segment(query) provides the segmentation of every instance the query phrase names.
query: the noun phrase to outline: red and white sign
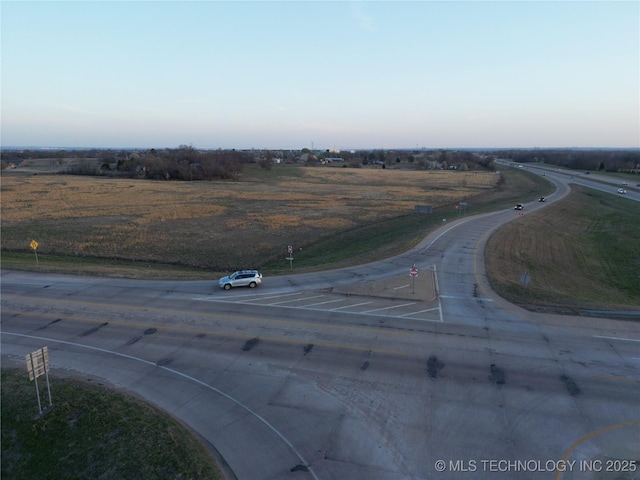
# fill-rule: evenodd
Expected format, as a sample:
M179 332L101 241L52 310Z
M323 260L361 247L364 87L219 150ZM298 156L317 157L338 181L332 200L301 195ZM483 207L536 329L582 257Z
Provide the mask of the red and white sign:
M416 277L418 276L418 269L414 267L413 266L410 270L410 276L415 278Z

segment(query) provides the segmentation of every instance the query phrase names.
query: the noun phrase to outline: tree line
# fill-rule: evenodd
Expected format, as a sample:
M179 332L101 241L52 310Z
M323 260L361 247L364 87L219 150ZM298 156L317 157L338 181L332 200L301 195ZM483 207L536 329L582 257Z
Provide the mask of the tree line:
M66 166L65 173L76 175L92 175L169 180L194 180L237 179L241 174L245 164L254 160L254 156L247 152L232 150L198 150L191 146L182 145L176 149L122 150L97 149L85 150L1 150L2 169L11 164L18 165L26 163L30 160L49 160L50 165Z
M118 173L158 180L188 180L237 179L241 174L245 164L251 160L249 153L232 150L197 150L190 146L182 146L177 149L151 150L143 152L134 152L122 158L114 159L105 159L99 167L107 174L115 169Z
M272 168L275 163L302 163L311 165L321 163L327 158L339 158L344 162L342 166L357 167L372 165L392 166L401 164L418 169L495 169L494 159L501 158L520 163L541 162L575 170L640 173L640 149L545 149L463 150L443 149L380 149L339 151L302 149L296 150L200 150L186 144L173 149L73 149L69 150L33 149L2 149L0 153L3 169L10 165L19 165L30 160L48 160L50 165L66 166L66 174L95 175L170 180L193 180L238 179L247 163L255 163L266 169Z

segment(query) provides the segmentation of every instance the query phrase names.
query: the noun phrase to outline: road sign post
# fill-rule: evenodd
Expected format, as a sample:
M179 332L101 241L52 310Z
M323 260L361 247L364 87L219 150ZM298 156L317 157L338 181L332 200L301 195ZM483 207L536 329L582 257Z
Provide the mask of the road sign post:
M293 256L292 257L293 248L290 244L287 248L288 255L289 255L286 259L290 261L290 270L292 270L292 266Z
M52 406L51 392L48 374L49 370L49 359L47 346L46 346L36 351L26 355L27 368L30 380L34 380L36 390L39 412L40 416L42 414L42 410L38 385L37 378L45 374L49 399L49 406Z
M38 243L35 239L30 242L30 246L34 251L37 265L39 265L39 263L37 253Z
M522 292L523 300L525 295L525 290L527 286L530 282L531 281L531 277L529 273L525 270L524 274L520 276L520 281L522 285Z
M418 270L414 264L411 268L410 271L410 275L412 278L412 293L415 294L415 279L418 275Z

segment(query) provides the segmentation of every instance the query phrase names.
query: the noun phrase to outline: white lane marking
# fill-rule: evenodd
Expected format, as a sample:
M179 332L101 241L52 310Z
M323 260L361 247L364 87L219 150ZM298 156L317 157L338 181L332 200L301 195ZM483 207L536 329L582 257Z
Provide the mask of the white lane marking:
M199 301L218 302L223 303L232 303L248 301L255 300L255 301L276 298L280 298L288 296L292 296L301 295L303 292L295 292L293 293L283 294L277 295L273 295L266 297L260 296L267 294L243 295L235 295L224 298L217 296L198 296L192 297L191 296L192 300Z
M354 307L360 304L346 306L333 309L307 307L303 306L279 305L267 304L244 302L243 305L251 305L263 307L269 307L299 310L305 310L321 312L332 312L342 308L345 309L350 307ZM388 315L357 311L341 310L341 313L352 315L363 315L368 314L375 317L397 318L401 318L400 316ZM436 321L444 322L442 315L440 308L440 320L430 319L413 319L411 320L424 321L431 321L438 322ZM216 300L217 303L233 304L237 302L221 300ZM365 304L372 303L374 302L365 302ZM369 312L374 312L377 310L372 310ZM398 307L389 307L393 309Z
M433 268L434 281L435 291L438 303L439 317L441 323L444 323L442 304L442 302L440 296L440 290L438 278L438 274L437 269L435 264L434 263Z
M373 312L381 311L398 308L406 306L414 305L417 302L413 302L409 303L398 305L388 307L380 308L362 312L362 313L367 314Z
M287 303L295 302L299 302L309 300L316 298L321 298L325 296L323 295L317 295L315 296L307 297L289 300L278 302L269 303L269 305L281 305Z
M416 302L365 311L359 311L351 312L346 309L357 307L374 303L373 301L363 302L355 304L345 305L340 307L324 309L320 308L311 308L312 305L319 305L331 302L320 302L316 304L293 306L284 304L294 301L301 301L316 297L310 297L283 302L269 303L256 303L264 298L255 299L252 303L251 299L246 300L234 301L234 297L227 298L199 297L192 297L193 300L197 300L230 304L241 303L245 305L249 305L282 308L309 310L323 312L341 311L346 314L359 315L369 314L375 316L383 316L374 312L387 310L415 304ZM428 319L412 318L412 320L427 321L431 321L444 323L442 308L438 300L439 306L432 309L415 312L399 315L390 315L389 318L407 318L412 315L428 312L434 310L438 310L439 314L439 319ZM286 295L271 297L269 298L279 298ZM296 295L302 293L296 293L291 295Z
M492 302L494 301L490 298L482 297L473 297L469 295L468 296L452 295L439 295L439 298L450 299L467 300L474 299L483 301L488 302Z
M400 289L409 287L408 283L407 285L397 286L399 287L394 287L393 291L394 290L398 290Z
M343 309L365 305L373 303L372 301L367 301L369 302L362 302L362 303L346 305L344 306L331 309L330 310L330 311L334 311Z
M459 223L456 224L451 226L442 232L431 241L427 246L422 249L418 251L418 254L422 254L427 250L437 241L444 235L448 233L451 230L471 220L473 218L469 218L469 219L464 220Z
M422 313L434 311L440 309L437 307L433 308L418 311L414 312L407 313L405 314L399 315L399 317L406 317L419 314Z
M332 303L342 302L346 300L342 299L338 299L336 300L332 300L321 302L306 305L307 307L311 306L322 305Z
M640 342L640 339L633 339L621 337L617 337L603 336L593 335L594 338L598 338L614 340L627 341L636 342Z
M283 298L283 297L299 295L303 294L303 292L293 292L295 293L290 293L284 294L274 295L256 298L255 301L262 300L266 300L276 298ZM243 297L250 297L248 294ZM249 298L249 301L253 299ZM243 301L245 300L241 300L239 301Z
M191 381L208 389L220 395L234 403L246 411L260 421L281 439L292 451L300 460L302 465L306 465L315 480L319 480L309 463L305 459L302 454L298 452L291 442L279 431L263 417L235 398L212 386L195 378L173 369L140 358L106 349L50 338L14 333L0 332L3 335L9 335L63 344L97 351L110 354L139 362L162 369Z
M241 287L239 288L235 288L228 292L224 291L223 289L219 289L221 295L227 295L233 298L240 298L261 297L269 295L273 296L275 293L273 289L269 289L261 293L255 290L260 290L260 288L249 289ZM285 291L277 295L283 296L292 295L298 295L302 293L299 291L289 291ZM248 293L236 293L239 291L244 291ZM230 293L233 292L233 294Z

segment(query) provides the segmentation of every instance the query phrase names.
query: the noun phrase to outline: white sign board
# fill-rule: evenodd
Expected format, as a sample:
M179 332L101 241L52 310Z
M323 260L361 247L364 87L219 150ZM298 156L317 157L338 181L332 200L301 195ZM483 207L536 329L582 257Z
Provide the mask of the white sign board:
M48 349L46 346L41 349L26 355L26 359L27 367L29 375L29 379L33 381L34 379L39 377L50 371L49 364L49 360Z

